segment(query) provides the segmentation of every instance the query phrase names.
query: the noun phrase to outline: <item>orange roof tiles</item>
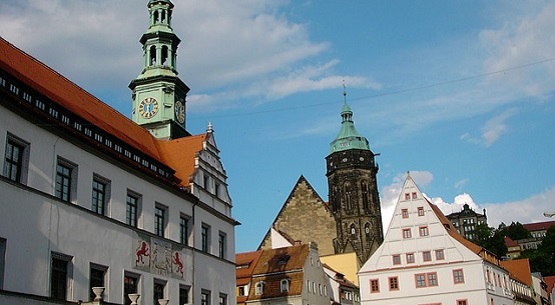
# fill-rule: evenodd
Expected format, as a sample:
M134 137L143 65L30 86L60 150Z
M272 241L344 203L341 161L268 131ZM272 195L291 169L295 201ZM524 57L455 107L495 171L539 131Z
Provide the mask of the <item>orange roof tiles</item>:
M156 160L170 167L176 171L175 176L180 179L182 186L188 186L190 177L194 171L194 154L203 148L202 142L208 136L205 134L168 141L159 140L153 137L149 132L63 76L36 59L32 57L0 37L0 68L5 70L22 82L78 116Z
M529 261L526 257L526 259L521 259L502 261L500 263L503 268L510 272L511 276L524 283L531 287L532 285L531 272L530 268Z
M305 263L309 253L309 244L304 244L304 245L264 250L254 271L253 270L253 275L257 275L276 272L281 272L302 269Z
M508 247L514 247L519 246L518 243L517 243L509 237L505 236L504 239L505 245Z
M236 279L243 278L250 278L257 263L259 259L262 254L262 250L257 251L236 254ZM247 264L247 267L242 267Z

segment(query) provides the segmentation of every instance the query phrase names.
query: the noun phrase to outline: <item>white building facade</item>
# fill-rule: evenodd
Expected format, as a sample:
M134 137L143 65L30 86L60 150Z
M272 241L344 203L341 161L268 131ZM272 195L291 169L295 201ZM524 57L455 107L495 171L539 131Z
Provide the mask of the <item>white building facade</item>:
M157 299L169 299L169 304L235 304L235 270L234 227L238 224L231 216L231 200L227 189L226 174L221 162L211 126L203 134L172 139L157 139L142 127L131 121L51 69L0 38L0 154L3 158L0 187L0 303L27 304L88 301L92 299L91 287L105 286L103 300L115 304L130 304L128 293L140 293L139 304L157 304Z
M402 305L426 304L459 305L514 305L508 272L500 267L496 258L480 247L471 243L460 236L450 222L438 209L425 198L409 175L406 179L384 242L359 271L359 280L362 305Z

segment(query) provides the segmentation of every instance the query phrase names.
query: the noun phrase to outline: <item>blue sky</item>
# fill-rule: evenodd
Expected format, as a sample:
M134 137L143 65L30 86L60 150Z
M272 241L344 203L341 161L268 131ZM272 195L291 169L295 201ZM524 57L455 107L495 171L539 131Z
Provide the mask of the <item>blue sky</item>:
M384 221L388 225L405 173L409 171L423 192L446 213L458 211L465 202L480 211L486 207L490 226L501 223L543 221L542 212L555 210L555 157L555 119L555 3L548 1L445 1L233 0L174 0L173 29L182 40L178 52L178 68L181 79L191 87L187 107L187 129L194 134L201 133L211 121L226 169L236 219L243 224L236 229L237 252L256 248L299 177L304 175L325 201L328 197L324 158L329 152L329 144L339 132L343 82L347 88L347 100L353 110L356 127L367 138L380 166L378 178ZM131 93L127 85L142 69L141 47L138 40L148 25L146 1L128 0L1 0L0 5L0 36L39 59L127 116L131 114Z

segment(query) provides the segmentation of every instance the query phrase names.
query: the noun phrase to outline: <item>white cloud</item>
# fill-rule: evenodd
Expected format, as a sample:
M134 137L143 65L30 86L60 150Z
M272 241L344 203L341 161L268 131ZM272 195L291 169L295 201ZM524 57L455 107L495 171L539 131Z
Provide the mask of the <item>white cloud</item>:
M484 125L481 129L481 134L480 138L473 137L470 133L465 133L459 137L461 138L459 139L467 141L471 143L484 145L485 147L489 147L493 144L499 139L501 135L505 134L509 128L506 123L508 119L516 115L519 111L515 108L510 108L502 113L486 121Z
M328 42L315 42L310 39L308 25L301 22L293 22L281 11L288 6L288 1L262 0L239 0L235 1L211 0L191 0L186 3L175 2L172 27L182 41L178 50L178 70L182 79L192 88L189 109L210 110L220 107L235 107L240 100L243 107L245 98L256 98L260 101L275 100L295 93L339 87L342 79L348 79L353 87L375 87L375 83L362 77L335 74L333 69L338 60L329 57L324 64L311 63L331 46ZM142 53L139 38L148 26L148 14L145 1L127 0L114 1L110 0L80 1L70 0L21 0L0 2L0 35L89 90L121 90L116 96L130 96L126 85L141 71Z
M518 201L479 204L475 202L471 195L467 193L463 193L456 196L451 203L440 197L428 197L425 193L424 195L446 215L456 212L460 212L465 204L478 213L482 213L485 208L489 227L497 228L501 222L509 225L512 221L523 223L539 222L549 220L543 216L543 212L555 212L555 208L553 204L553 198L555 198L555 186L547 189L543 192ZM385 230L387 229L392 218L395 206L398 201L406 174L399 174L393 180L392 184L383 187L381 191L382 217L382 222ZM428 171L410 171L411 176L421 190L433 181L433 174Z

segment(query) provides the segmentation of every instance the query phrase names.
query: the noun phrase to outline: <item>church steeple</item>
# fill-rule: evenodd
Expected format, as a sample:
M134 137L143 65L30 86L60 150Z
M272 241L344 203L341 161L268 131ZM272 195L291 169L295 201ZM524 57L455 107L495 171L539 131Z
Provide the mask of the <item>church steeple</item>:
M354 125L353 113L346 100L346 90L344 89L344 102L341 114L342 122L339 134L330 144L330 154L326 158L330 208L335 218L337 237L334 241L335 253L356 253L360 264L364 263L383 241L383 232L381 218L381 210L377 182L377 173L379 168L375 162L375 154L370 150L368 140L358 133Z
M354 125L353 117L353 113L350 107L347 103L346 98L346 89L344 86L344 90L343 94L344 98L344 102L341 114L342 119L341 128L339 133L335 140L330 144L330 152L333 152L351 149L364 149L369 150L369 144L367 139L359 134Z
M169 0L150 0L147 5L149 14L149 27L139 40L143 49L143 68L139 76L130 83L129 87L133 92L133 109L132 120L148 129L156 138L171 139L189 135L186 129L186 95L190 89L184 82L179 79L177 69L177 50L180 40L174 32L171 26L172 22L173 3Z

